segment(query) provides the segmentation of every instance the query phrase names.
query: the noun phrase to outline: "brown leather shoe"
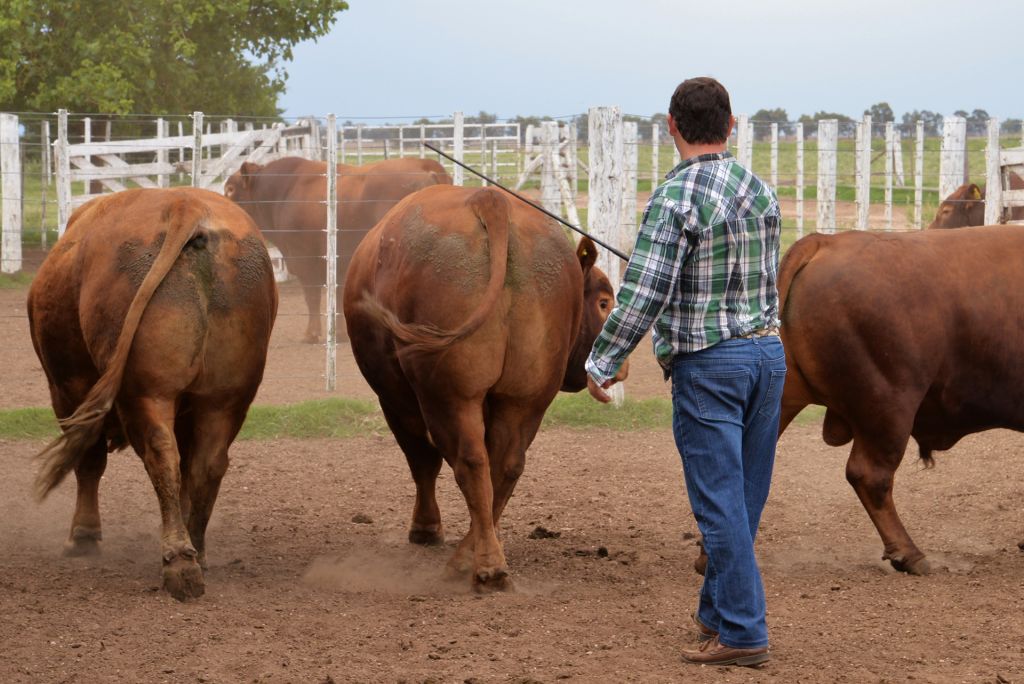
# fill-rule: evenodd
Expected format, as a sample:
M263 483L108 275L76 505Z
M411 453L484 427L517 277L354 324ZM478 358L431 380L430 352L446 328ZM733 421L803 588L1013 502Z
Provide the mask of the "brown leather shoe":
M691 614L691 619L695 626L697 631L698 642L703 643L712 639L718 635L718 633L703 624L699 619L696 612Z
M724 666L736 665L749 667L761 664L770 660L769 647L750 649L734 648L721 644L717 634L713 638L701 644L697 650L683 650L682 659L689 663Z

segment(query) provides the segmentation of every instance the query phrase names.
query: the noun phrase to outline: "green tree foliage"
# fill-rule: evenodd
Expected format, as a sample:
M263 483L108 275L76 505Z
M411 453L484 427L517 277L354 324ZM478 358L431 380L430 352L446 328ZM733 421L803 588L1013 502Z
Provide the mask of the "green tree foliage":
M762 140L770 139L771 133L771 123L777 123L780 135L787 135L791 133L791 127L788 114L786 110L782 108L776 108L772 109L761 109L754 113L751 119L754 123L755 139Z
M895 122L895 115L890 105L886 102L880 102L872 105L869 109L864 111L864 115L870 115L872 119L872 133L873 137L884 137L884 124L892 122Z
M347 3L337 0L3 0L0 8L0 111L52 111L61 107L77 112L169 114L199 110L215 114L238 113L266 116L278 115L277 98L283 92L287 75L283 65L291 59L294 44L325 35Z
M916 135L916 125L917 121L922 121L924 125L924 134L927 136L936 136L940 134L942 125L943 117L941 113L935 112L928 110L914 110L903 114L899 126L901 132L904 137L912 137Z
M799 122L804 124L806 135L809 130L815 130L819 120L835 119L838 120L840 124L854 121L848 116L843 114L823 111L819 111L812 115L800 115Z

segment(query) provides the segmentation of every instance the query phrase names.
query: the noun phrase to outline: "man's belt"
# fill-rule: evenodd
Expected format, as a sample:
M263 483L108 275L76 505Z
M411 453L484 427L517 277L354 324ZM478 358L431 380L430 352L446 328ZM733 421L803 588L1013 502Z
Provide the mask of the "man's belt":
M779 336L779 328L776 326L770 326L770 327L754 330L745 334L735 336L738 338L746 339L770 336Z

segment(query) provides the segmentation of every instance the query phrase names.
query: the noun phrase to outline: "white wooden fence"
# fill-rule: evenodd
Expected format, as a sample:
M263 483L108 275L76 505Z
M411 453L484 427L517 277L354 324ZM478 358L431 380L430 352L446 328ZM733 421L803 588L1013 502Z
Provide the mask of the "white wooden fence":
M62 235L73 209L104 192L118 192L131 186L147 188L169 187L171 175L188 171L192 187L217 188L246 161L263 162L288 154L319 158L320 145L315 127L305 120L291 126L277 125L257 130L250 125L240 132L231 120L225 122L225 132L204 134L202 111L193 113L193 135L169 136L167 122L160 118L155 121L156 137L127 140L68 143L68 112L62 109L58 113L58 137L54 144L57 182L58 235ZM93 192L93 184L98 183L103 190ZM177 162L170 162L176 152ZM186 159L185 150L189 151L190 159ZM91 127L87 124L84 129L87 133Z
M461 112L455 112L452 123L393 125L374 125L362 124L338 127L340 162L360 165L389 158L412 156L423 158L428 154L422 143L429 143L446 151L494 177L510 176L518 172L521 146L521 129L519 123L466 123ZM459 185L464 178L462 169L443 159L439 159Z

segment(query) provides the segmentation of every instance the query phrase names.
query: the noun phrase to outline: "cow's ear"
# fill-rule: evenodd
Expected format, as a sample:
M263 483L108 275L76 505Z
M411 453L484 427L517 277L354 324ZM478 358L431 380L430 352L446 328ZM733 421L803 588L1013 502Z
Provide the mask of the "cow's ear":
M577 247L576 253L582 268L584 275L586 275L596 262L597 256L596 244L588 237L582 237Z
M262 167L258 164L244 161L240 168L241 182L243 188L247 190L251 189L252 180L251 176L255 175Z
M983 197L982 193L978 185L972 183L969 188L969 198L973 200L981 200Z

